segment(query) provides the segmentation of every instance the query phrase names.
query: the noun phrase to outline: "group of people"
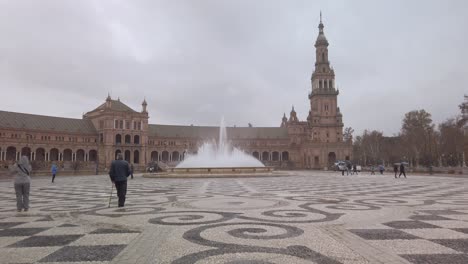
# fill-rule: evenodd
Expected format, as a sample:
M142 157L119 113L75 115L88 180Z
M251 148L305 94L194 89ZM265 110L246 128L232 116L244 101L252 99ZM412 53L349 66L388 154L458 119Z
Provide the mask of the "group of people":
M351 175L355 174L358 175L357 165L355 164L348 163L341 165L340 171L341 170L342 172L343 177L346 170L347 175L351 174Z
M400 173L398 177L399 178L400 178L402 174L403 174L406 179L406 177L405 168L403 163L400 163L399 167L398 164L394 164L394 168L395 178L397 178L398 171L399 169Z
M16 195L17 207L17 212L27 212L29 209L29 199L31 180L30 176L32 169L32 167L27 156L21 156L19 160L14 165L11 170L14 174L14 187ZM112 183L115 187L117 191L118 201L118 207L124 207L127 189L127 178L130 176L133 180L133 171L134 169L133 165L124 160L121 154L119 153L116 158L111 164L109 175ZM56 164L52 164L51 170L52 176L52 182L53 184L58 171L58 168Z
M352 164L349 162L338 165L340 171L341 170L343 177L346 173L346 175L352 174L351 175L355 174L358 175L357 165L356 164ZM406 176L405 167L403 162L399 163L396 163L394 166L395 178L397 178L398 171L399 172L398 179L402 174L406 179ZM375 175L375 170L377 169L382 175L385 170L385 169L383 165L379 165L376 167L373 165L371 165L370 168L371 175Z

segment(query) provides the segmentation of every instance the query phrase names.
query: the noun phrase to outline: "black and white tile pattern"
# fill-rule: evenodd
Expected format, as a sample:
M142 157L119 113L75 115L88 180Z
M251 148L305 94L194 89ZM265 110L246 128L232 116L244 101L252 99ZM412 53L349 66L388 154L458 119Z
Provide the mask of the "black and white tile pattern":
M117 198L114 190L110 209L108 205L111 186L107 176L58 177L53 185L47 178L33 178L31 193L31 210L26 213L16 213L12 182L0 181L0 255L4 263L127 263L123 260L144 258L152 263L309 263L352 264L373 263L365 257L366 245L374 247L412 263L468 263L468 178L413 177L398 179L376 175L343 176L320 172L292 172L290 177L201 179L149 179L138 177L129 181L126 208L116 208ZM330 235L323 226L341 226L362 248L350 247L346 241Z

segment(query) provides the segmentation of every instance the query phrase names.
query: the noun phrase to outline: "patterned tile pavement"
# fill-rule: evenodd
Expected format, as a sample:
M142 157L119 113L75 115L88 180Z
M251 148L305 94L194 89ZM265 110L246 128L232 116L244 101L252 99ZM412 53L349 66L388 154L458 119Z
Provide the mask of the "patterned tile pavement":
M468 264L468 178L430 177L410 177L406 179L395 179L390 175L362 175L346 176L325 172L298 172L282 177L203 179L150 179L139 177L129 181L126 208L116 208L115 189L109 209L110 183L107 176L88 176L58 177L53 185L48 178L33 178L31 193L31 211L16 213L13 185L11 181L0 179L0 263L223 263L236 264L293 263L346 264L375 263L441 263Z

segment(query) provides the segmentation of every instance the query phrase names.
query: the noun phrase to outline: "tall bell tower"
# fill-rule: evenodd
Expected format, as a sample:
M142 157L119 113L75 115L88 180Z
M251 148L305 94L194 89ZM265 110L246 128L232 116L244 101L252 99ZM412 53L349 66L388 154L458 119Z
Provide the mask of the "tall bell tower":
M320 13L319 33L315 43L316 53L316 59L314 72L312 73L311 82L312 90L309 96L311 108L308 119L309 125L312 129L312 133L311 137L314 141L327 142L341 142L343 138L342 132L343 128L342 115L337 104L337 97L339 92L336 87L334 71L330 64L328 50L329 43L324 33L324 26L322 22L322 14Z

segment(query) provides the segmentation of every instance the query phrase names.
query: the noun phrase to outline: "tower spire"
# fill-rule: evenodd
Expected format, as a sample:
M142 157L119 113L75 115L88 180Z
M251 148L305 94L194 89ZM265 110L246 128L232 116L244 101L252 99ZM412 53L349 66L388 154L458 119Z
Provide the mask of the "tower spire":
M323 34L324 32L323 33L324 26L322 20L322 13L320 10L320 17L319 30L319 34Z

